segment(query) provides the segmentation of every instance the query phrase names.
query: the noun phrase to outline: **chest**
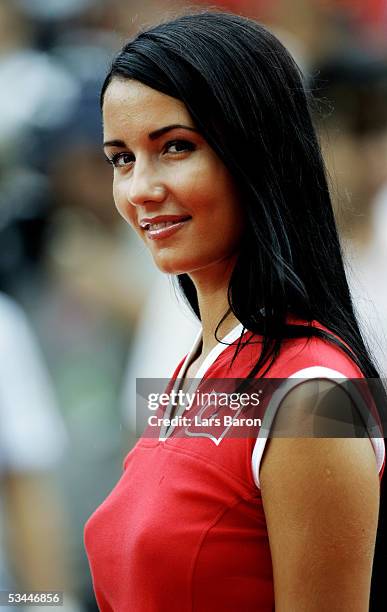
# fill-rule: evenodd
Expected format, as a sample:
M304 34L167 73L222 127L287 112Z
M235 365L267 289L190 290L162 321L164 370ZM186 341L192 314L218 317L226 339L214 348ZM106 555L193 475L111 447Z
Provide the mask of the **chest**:
M123 476L109 497L91 518L87 526L85 539L99 602L109 601L109 607L100 606L102 610L126 610L128 600L133 604L132 610L150 612L215 609L270 610L272 603L272 570L266 525L260 495L245 477L244 444L240 441L231 440L224 452L207 440L176 440L163 443L141 441L128 456ZM116 568L117 576L107 575L107 568Z

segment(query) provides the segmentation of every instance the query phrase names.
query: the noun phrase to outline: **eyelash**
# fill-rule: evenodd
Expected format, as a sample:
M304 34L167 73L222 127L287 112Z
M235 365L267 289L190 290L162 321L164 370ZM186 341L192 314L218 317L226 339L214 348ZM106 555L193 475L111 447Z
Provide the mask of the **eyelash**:
M166 143L166 144L163 150L164 151L175 145L184 145L184 150L176 152L172 155L178 155L187 151L194 151L196 147L193 143L188 141L182 140L174 140ZM134 158L133 154L124 152L119 152L109 157L105 157L106 162L115 167L124 167L119 165L119 161L122 157L126 156L130 156ZM131 161L135 161L133 158Z

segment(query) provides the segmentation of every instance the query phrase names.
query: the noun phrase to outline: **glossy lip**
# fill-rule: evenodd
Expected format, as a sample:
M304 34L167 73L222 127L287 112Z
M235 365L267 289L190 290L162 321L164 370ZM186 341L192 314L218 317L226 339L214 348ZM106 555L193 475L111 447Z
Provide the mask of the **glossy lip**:
M180 229L185 226L187 222L191 220L191 217L185 218L185 219L180 217L181 221L179 221L168 227L154 230L146 229L144 231L148 239L153 240L160 240L168 238L174 234Z
M185 221L191 218L189 215L161 215L149 218L144 218L138 221L140 226L143 230L147 230L147 226L151 224L167 222L176 222Z

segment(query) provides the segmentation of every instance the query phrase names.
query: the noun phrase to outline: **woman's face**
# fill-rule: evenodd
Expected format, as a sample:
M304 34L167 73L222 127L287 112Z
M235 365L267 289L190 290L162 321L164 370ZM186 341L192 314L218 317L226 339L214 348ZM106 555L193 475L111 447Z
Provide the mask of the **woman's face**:
M114 166L113 193L116 206L120 214L133 228L149 248L156 264L163 272L175 274L196 272L223 262L227 264L237 253L243 229L242 213L233 179L222 162L197 130L184 104L178 100L163 94L136 81L114 78L106 90L103 109L105 154Z

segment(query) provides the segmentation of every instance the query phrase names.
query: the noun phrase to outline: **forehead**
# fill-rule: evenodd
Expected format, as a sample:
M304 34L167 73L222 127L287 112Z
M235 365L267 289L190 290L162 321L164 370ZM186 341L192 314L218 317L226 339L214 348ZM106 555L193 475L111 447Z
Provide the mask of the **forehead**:
M125 130L134 135L138 132L149 132L169 124L182 123L190 127L195 126L183 102L159 92L135 80L113 78L106 91L104 99L103 110L104 135L106 139L119 138Z

